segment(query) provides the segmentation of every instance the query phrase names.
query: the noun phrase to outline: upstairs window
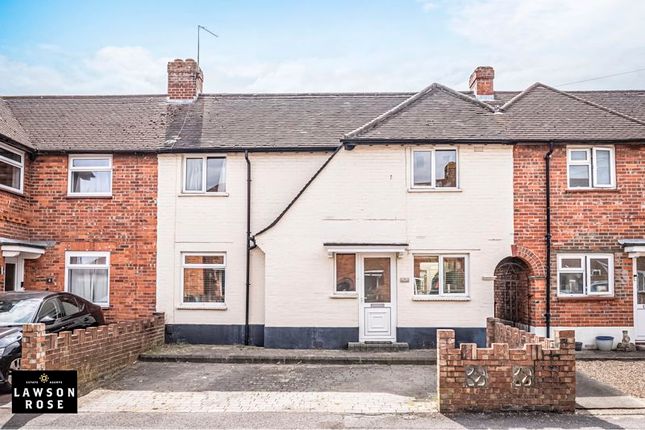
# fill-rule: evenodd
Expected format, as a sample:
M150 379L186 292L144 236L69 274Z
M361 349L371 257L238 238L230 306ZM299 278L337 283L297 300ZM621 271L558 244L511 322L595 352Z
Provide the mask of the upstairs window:
M559 295L564 296L609 295L613 294L613 285L614 281L613 272L613 255L609 254L560 254L557 259L558 263L558 289Z
M412 188L457 188L458 184L457 179L457 149L434 149L430 150L412 150Z
M568 184L568 188L611 188L615 187L615 170L614 149L610 147L604 147L582 148L575 147L567 149L567 162Z
M69 196L112 196L112 156L69 156Z
M0 144L0 188L22 193L23 189L24 154L23 152L14 149L8 146Z
M226 192L226 157L196 156L191 155L184 158L184 180L183 193L222 193Z

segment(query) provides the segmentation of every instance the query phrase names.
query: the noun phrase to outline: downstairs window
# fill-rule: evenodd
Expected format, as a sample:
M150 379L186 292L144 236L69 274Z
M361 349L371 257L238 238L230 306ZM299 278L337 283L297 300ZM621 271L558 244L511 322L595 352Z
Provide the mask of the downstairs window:
M578 296L613 295L614 274L613 276L613 255L609 254L560 254L557 256L558 266L558 294L561 296Z

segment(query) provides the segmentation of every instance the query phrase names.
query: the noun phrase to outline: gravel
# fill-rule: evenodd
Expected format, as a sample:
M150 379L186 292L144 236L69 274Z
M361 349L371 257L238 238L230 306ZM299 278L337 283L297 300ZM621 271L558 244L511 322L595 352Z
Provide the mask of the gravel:
M576 364L576 370L598 381L609 385L625 393L636 397L645 398L645 385L644 381L645 375L645 361L633 361L629 362L617 361L578 361Z

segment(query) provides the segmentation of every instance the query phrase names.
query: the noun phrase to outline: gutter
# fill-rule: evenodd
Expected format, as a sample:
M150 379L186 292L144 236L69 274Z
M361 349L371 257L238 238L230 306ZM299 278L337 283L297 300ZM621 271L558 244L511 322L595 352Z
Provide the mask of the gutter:
M250 342L249 308L250 310L250 253L252 248L251 244L252 240L251 235L251 164L248 151L245 151L244 155L247 167L247 191L246 214L246 224L247 228L246 235L246 262L245 285L246 289L245 302L245 315L244 338L244 344L249 346Z
M554 146L553 142L549 142L549 149L544 156L545 162L545 187L546 197L545 201L546 221L545 243L546 247L546 262L545 273L546 277L545 281L546 307L544 317L545 317L546 337L550 338L551 318L551 238L551 216L550 163L552 154L554 150Z

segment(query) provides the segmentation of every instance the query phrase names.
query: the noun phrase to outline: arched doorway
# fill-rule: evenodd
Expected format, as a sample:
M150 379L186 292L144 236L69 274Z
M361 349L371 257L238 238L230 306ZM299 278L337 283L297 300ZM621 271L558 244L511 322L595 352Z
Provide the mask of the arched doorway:
M495 297L495 317L513 322L517 327L528 329L531 325L530 302L529 275L530 268L522 259L515 257L509 257L502 260L495 269L494 293Z

